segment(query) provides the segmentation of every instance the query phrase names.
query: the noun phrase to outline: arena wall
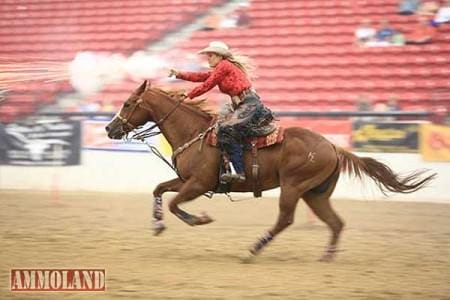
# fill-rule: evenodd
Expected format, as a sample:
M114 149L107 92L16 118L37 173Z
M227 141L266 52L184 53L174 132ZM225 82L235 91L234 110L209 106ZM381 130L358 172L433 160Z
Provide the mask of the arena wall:
M63 167L34 167L0 166L0 189L71 191L82 191L135 192L151 193L158 183L175 177L173 171L166 165L152 154L140 152L122 152L85 150L82 154L82 165ZM363 184L358 179L349 178L345 175L341 176L333 198L339 198L365 200L385 200L445 202L450 203L449 185L450 181L450 163L436 163L424 162L419 154L356 153L361 156L371 156L386 163L398 172L407 172L415 169L428 168L438 173L438 178L428 187L413 194L384 196L380 193L370 179L366 179ZM279 196L279 189L263 192L263 196ZM249 197L251 193L235 195Z

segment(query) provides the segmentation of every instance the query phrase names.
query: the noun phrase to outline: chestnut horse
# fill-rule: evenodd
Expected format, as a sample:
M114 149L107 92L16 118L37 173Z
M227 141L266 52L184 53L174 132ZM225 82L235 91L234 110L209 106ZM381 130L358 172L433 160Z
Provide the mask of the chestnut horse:
M337 245L344 223L330 205L330 197L335 188L340 172L346 171L360 177L364 174L372 178L383 192L409 193L418 190L434 178L436 173L422 178L424 171L417 171L406 177L399 177L387 166L371 158L361 158L334 145L320 135L303 128L286 128L283 142L260 150L258 158L260 165L260 185L262 190L280 187L281 192L279 200L279 216L274 226L260 238L250 249L251 257L257 254L277 235L294 222L295 209L301 197L317 216L321 220L331 229L331 237L322 260L329 261L334 258ZM154 191L154 228L156 236L165 229L162 216L162 194L168 191L178 192L169 203L170 211L190 226L207 224L213 220L205 214L196 216L180 209L179 204L196 198L209 191L215 191L218 184L219 167L221 163L220 150L204 143L200 137L211 124L213 117L197 106L198 102L184 103L182 93L171 93L155 88L150 88L150 84L146 80L125 102L120 111L106 127L107 135L113 139L119 139L150 120L155 123L177 154L176 165L179 177L159 184ZM253 187L250 168L246 167L246 181L241 183L232 183L231 192L251 192ZM246 166L251 166L251 153L244 153Z

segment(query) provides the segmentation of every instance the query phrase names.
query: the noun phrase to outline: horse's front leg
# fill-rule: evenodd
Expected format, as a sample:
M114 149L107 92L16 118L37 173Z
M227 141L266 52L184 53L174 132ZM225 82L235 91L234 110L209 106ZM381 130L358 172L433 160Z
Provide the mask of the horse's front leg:
M207 186L198 181L191 179L184 183L180 189L178 194L170 201L169 206L170 211L174 214L180 219L184 222L191 226L202 225L207 224L213 222L213 219L204 213L199 216L193 215L181 209L177 206L181 203L192 200L200 196L205 193L210 189Z
M154 235L158 235L163 232L166 228L163 219L163 214L162 197L163 193L170 191L178 192L183 183L182 179L177 178L159 184L153 192L154 197L153 208L153 227Z

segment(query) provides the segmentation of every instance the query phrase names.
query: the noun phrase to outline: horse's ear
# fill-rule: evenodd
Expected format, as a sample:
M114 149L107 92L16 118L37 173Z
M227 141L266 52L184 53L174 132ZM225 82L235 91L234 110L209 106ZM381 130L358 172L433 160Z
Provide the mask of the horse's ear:
M146 79L139 87L135 92L135 94L139 96L147 89L147 85L150 86L150 85Z

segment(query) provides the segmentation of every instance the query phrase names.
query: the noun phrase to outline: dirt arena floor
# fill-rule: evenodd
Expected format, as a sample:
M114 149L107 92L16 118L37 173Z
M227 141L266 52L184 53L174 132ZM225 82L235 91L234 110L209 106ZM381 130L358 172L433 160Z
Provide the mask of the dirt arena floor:
M299 205L296 216L296 223L280 236L251 264L243 264L240 259L246 254L246 249L267 229L274 223L277 213L277 200L268 198L231 203L224 197L216 196L212 199L203 198L185 205L185 209L195 214L205 210L217 221L202 227L188 227L166 212L167 231L155 238L150 230L151 194L122 194L66 193L58 195L49 193L0 191L0 299L241 299L450 299L450 205L440 204L335 200L333 205L346 222L339 255L334 263L317 262L329 237L328 229L309 214L303 203ZM9 273L11 268L105 268L107 291L94 293L80 292L38 292L30 293L9 291Z

